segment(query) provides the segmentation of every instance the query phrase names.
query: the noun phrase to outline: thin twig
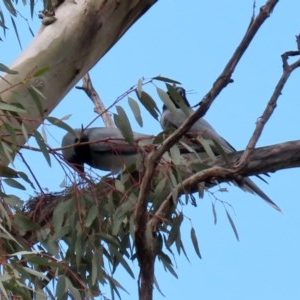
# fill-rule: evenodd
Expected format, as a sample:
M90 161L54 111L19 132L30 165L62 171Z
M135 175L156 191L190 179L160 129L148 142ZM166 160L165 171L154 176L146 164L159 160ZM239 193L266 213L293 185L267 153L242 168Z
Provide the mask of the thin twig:
M288 58L292 56L300 55L299 49L296 51L288 51L283 54L282 55L283 68L283 72L265 109L262 116L259 119L256 124L256 127L251 138L250 139L245 151L236 167L237 171L241 170L241 169L247 165L250 156L253 151L258 140L261 135L265 125L270 118L275 109L277 105L277 102L288 79L291 74L296 68L300 67L300 58L295 62L291 64L288 64ZM300 34L297 38L297 42L299 40Z

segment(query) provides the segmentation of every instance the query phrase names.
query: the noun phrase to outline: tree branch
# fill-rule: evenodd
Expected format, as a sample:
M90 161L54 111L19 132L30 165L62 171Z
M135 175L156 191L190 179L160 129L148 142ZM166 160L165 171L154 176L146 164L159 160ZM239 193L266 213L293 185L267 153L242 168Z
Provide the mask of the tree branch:
M263 114L256 123L256 127L252 136L236 168L241 169L247 164L250 156L263 130L264 126L267 122L271 116L277 105L277 101L282 92L286 82L291 74L296 68L300 67L300 59L290 65L288 63L288 58L291 56L300 55L299 49L298 51L289 51L282 54L283 69L283 73L277 84L271 97ZM300 35L296 37L298 42L300 38Z
M149 259L151 259L151 253L145 251L145 245L147 245L145 240L147 227L146 228L147 210L147 199L150 189L150 183L153 177L156 165L164 153L178 141L191 127L197 120L205 114L214 100L223 89L232 81L231 77L239 61L245 52L253 38L261 26L268 17L276 5L279 0L269 0L260 10L260 12L257 17L252 20L244 36L244 37L221 74L214 83L212 88L206 95L201 102L201 106L171 135L169 136L159 148L152 151L146 158L144 163L145 167L142 176L139 195L135 211L135 229L136 231L135 238L137 253L140 262L141 286L143 285L143 274L147 275L147 269L144 268L141 262L146 259L145 253L149 254Z
M249 155L249 163L239 170L232 167L244 155L245 151L239 151L226 155L226 161L221 156L212 162L207 162L209 168L190 176L178 185L178 194L183 194L187 192L196 192L198 189L198 184L201 182L209 181L209 179L215 179L219 182L232 180L239 176L245 177L273 172L284 169L300 167L300 140L296 140L279 144L254 149ZM157 225L167 214L174 204L174 200L171 193L170 193L150 221L150 227L154 229Z
M76 88L78 89L82 89L92 101L94 103L95 107L95 111L102 119L106 127L114 128L116 127L110 115L104 105L99 95L93 86L89 73L88 73L84 75L82 79L83 83L81 87L77 86ZM90 124L94 122L95 119L90 122ZM99 116L95 117L98 118L98 117Z

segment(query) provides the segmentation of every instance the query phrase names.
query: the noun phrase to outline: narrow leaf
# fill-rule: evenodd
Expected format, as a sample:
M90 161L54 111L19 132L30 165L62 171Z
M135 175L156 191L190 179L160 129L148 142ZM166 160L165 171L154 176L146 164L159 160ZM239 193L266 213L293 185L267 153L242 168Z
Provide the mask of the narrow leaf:
M198 242L196 235L196 233L193 227L191 229L191 237L194 248L196 253L200 259L202 258L201 255Z
M217 222L217 217L216 210L214 202L212 202L212 210L214 219L214 223L216 226Z
M85 221L85 227L90 227L93 222L97 216L98 212L98 209L96 205L95 205L90 208Z
M134 142L134 138L131 126L128 118L124 109L120 106L116 106L116 107L118 114L114 114L114 120L116 125L121 132L125 140L131 144L135 143Z
M18 72L10 69L6 66L4 64L0 63L0 71L3 72L7 73L8 74L18 74Z
M141 112L137 102L132 98L130 97L128 97L128 102L131 109L137 122L140 126L141 127L143 127L143 121L141 116Z
M157 92L159 96L162 101L171 112L175 114L177 113L177 110L175 105L171 99L167 92L166 92L160 88L157 87Z
M14 16L18 15L17 14L17 13L11 1L12 0L7 0L3 1L3 2L9 12Z
M35 187L33 183L29 178L27 174L23 172L18 172L19 176L25 181L33 188L31 189L35 189Z
M137 85L137 93L139 96L140 97L141 97L142 89L142 81L143 80L139 79Z
M50 116L46 118L52 125L56 126L65 130L70 133L72 133L75 137L76 135L76 134L72 127L71 127L66 123L61 120L63 119L60 119L53 117Z
M159 114L158 115L159 110L156 104L156 103L151 96L147 93L143 91L142 91L140 95L137 93L138 98L139 100L149 113L157 120L158 120Z
M41 116L44 114L43 108L41 104L41 98L45 98L43 94L37 89L33 86L29 87L31 88L28 88L28 93L29 93Z
M2 177L13 178L17 178L19 174L18 173L18 172L11 168L6 166L1 166L0 171L0 176Z
M15 188L22 190L26 190L26 188L24 186L14 179L10 178L6 178L5 180L4 178L4 182L8 185Z
M21 108L16 105L2 102L0 102L0 110L4 110L12 112L20 113L24 113L27 111Z
M33 135L35 138L38 145L46 160L50 167L51 167L51 161L49 153L47 147L43 138L41 134L36 130L33 133Z
M38 77L48 72L49 72L50 68L49 66L44 66L46 67L43 67L39 69L36 71L35 72L33 75L33 77Z
M235 225L230 215L227 210L226 208L226 214L230 224L234 232L236 238L239 242L239 238L237 230Z
M178 84L182 84L181 83L175 80L171 79L167 77L161 76L155 76L157 77L153 77L152 79L168 83Z

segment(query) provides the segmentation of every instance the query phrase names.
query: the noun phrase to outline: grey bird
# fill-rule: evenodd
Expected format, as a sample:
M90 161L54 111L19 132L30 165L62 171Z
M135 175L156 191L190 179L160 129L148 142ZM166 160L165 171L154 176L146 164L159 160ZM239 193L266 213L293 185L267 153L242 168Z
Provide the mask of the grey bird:
M184 88L178 86L170 89L168 94L173 103L174 104L172 108L168 108L164 103L163 108L163 112L161 116L160 122L163 130L172 129L177 129L187 118L193 111L191 107L189 102L186 97L186 92ZM206 141L208 141L214 154L216 155L220 155L222 150L226 153L231 153L236 151L223 137L218 134L215 130L204 118L201 118L195 122L188 132L195 136L196 134ZM281 211L279 207L254 183L251 179L247 177L241 182L233 182L236 184L242 189L252 193L256 194L277 210ZM181 107L186 108L185 111ZM201 151L205 152L203 148ZM220 152L220 146L222 149ZM201 156L203 158L203 152ZM260 179L264 180L259 176ZM179 103L184 103L183 105Z
M65 160L71 165L80 173L84 173L84 163L94 168L115 173L119 172L126 167L135 164L139 164L142 159L142 154L144 145L151 144L153 137L148 135L136 133L134 131L134 143L130 144L125 140L120 130L116 128L96 127L92 128L88 128L84 130L80 129L74 129L74 133L69 132L62 138L62 154Z

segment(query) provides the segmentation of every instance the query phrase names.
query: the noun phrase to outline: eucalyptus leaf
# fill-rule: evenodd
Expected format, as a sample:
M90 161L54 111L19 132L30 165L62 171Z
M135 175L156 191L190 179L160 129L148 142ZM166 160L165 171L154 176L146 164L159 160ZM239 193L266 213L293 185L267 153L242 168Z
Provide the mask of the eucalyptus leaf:
M134 142L134 138L132 129L128 118L125 111L124 110L121 106L116 106L116 107L118 114L114 114L114 120L116 125L121 132L124 138L128 143L133 144Z
M230 224L234 232L236 238L239 242L239 236L235 225L233 220L227 210L226 208L226 214Z
M143 91L139 94L137 92L137 95L139 100L148 112L157 120L158 120L159 116L159 110L156 104L156 103L151 96L147 93Z
M161 76L155 76L157 77L153 77L152 79L168 83L178 84L182 84L178 81L174 80L167 77Z
M4 181L6 184L14 188L16 188L22 190L26 190L26 188L16 180L12 178L5 178Z
M0 64L0 71L3 72L7 73L8 74L18 74L18 72L8 68L7 66L1 63Z
M195 251L199 258L202 258L201 255L199 246L198 241L196 235L195 229L192 226L191 231L191 238Z
M50 156L48 151L47 146L41 134L36 130L33 132L33 136L34 136L37 143L48 164L51 168L51 161Z
M141 127L143 127L143 121L141 116L141 112L138 104L133 98L129 97L128 98L128 102L131 109L137 122L140 126Z

